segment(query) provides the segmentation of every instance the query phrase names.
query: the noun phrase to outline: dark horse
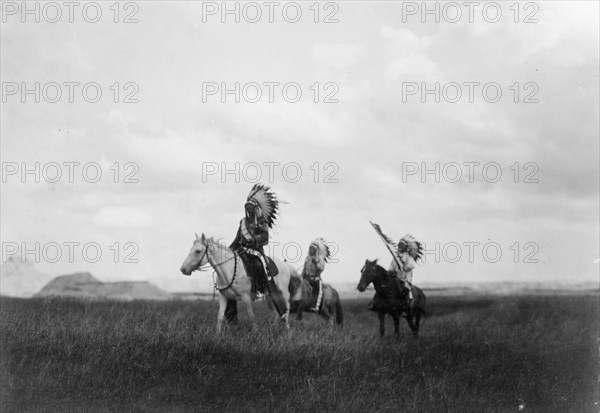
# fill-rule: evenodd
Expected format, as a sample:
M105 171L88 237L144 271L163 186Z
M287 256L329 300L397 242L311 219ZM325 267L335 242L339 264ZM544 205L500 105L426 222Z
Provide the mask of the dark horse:
M390 314L393 318L394 322L395 334L399 335L399 319L400 315L404 315L415 337L418 335L419 326L421 317L425 315L425 309L426 299L422 290L413 285L412 290L414 299L412 305L409 304L408 293L408 289L400 287L395 275L389 273L384 268L377 264L377 260L373 261L366 260L364 266L361 271L361 278L357 288L359 291L364 292L367 286L372 282L376 291L376 296L373 302L373 310L378 312L380 323L380 333L382 337L385 332L384 322L385 320L385 314Z
M298 321L302 320L302 314L304 311L313 312L311 309L316 301L316 293L308 281L302 277L298 276L292 278L290 282L290 290L293 291L290 301L291 301L290 313L296 313ZM317 314L321 315L332 327L334 324L334 319L337 325L341 327L343 323L343 313L340 298L337 290L330 285L322 283L323 292L322 303Z

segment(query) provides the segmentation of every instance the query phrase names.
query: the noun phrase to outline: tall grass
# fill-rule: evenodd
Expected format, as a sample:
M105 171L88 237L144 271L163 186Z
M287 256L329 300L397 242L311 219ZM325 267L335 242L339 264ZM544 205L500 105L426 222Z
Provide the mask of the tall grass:
M344 301L345 321L343 330L331 329L322 319L308 315L303 325L294 325L289 332L271 321L271 315L263 302L255 306L260 325L254 332L242 315L240 324L226 329L222 335L215 335L216 302L90 302L59 299L0 299L2 327L0 368L2 411L90 411L94 412L129 411L344 411L495 412L516 411L565 412L598 411L598 297L524 297L430 298L427 317L418 340L413 339L403 320L401 337L393 337L391 321L387 323L388 337L379 338L377 315L366 310L366 300Z

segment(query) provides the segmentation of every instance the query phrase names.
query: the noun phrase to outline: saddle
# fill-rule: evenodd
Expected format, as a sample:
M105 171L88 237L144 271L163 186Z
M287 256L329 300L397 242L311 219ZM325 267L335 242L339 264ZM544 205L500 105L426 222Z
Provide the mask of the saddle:
M252 291L264 293L267 288L267 286L272 277L277 275L279 271L274 261L269 257L265 256L254 250L244 248L237 251L242 260L246 273L251 280L252 284ZM266 260L266 269L263 261L263 256Z

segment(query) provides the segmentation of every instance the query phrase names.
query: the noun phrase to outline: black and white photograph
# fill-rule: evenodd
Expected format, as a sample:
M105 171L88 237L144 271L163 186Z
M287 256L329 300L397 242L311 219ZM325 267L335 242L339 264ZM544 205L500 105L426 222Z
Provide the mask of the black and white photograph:
M0 48L0 413L266 412L546 412L598 413L600 404L600 2L591 0L415 1L374 0L224 1L173 0L1 1Z

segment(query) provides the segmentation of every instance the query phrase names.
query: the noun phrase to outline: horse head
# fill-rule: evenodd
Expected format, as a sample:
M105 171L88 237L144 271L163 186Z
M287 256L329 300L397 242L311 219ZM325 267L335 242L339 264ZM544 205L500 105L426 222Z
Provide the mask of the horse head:
M181 266L180 271L185 275L190 275L194 271L200 269L204 265L208 264L208 256L209 244L203 232L201 237L195 234L196 237L190 250L182 265Z
M376 274L376 270L378 265L377 260L371 261L367 259L361 271L361 277L359 282L357 288L360 292L364 292L369 284L373 282L375 278Z

